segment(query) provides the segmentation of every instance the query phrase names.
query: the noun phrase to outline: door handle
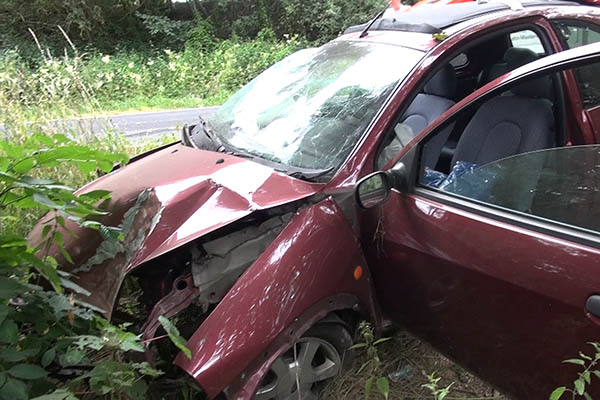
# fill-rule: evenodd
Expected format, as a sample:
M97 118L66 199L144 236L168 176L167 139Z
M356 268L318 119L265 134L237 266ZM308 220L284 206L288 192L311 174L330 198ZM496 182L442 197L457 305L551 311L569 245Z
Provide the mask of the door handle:
M586 304L586 310L593 315L600 318L600 295L592 295L587 299Z

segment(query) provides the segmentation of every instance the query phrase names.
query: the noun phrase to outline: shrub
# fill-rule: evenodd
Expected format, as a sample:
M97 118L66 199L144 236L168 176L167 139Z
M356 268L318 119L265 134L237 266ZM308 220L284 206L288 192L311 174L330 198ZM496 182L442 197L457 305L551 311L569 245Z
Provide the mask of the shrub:
M161 52L148 53L136 52L119 53L115 55L101 54L89 54L59 57L44 56L37 66L30 67L15 51L9 51L0 58L0 94L9 102L28 107L50 106L56 109L87 112L101 108L109 108L116 102L135 98L150 99L157 97L176 99L192 95L200 102L211 103L224 101L229 95L269 66L308 44L294 37L282 42L274 42L272 32L267 29L261 31L258 39L251 41L230 40L212 43L207 39L196 47L189 45L183 52L166 49ZM202 50L212 46L211 50Z
M96 191L76 196L72 189L93 178L97 171L111 171L115 162L127 162L126 149L133 153L144 150L109 132L95 134L86 130L85 126L68 127L54 117L64 111L60 97L66 94L83 100L93 107L95 103L94 92L81 82L79 57L58 59L45 57L39 68L47 71L34 77L14 52L1 59L5 68L0 77L0 123L4 124L3 137L0 141L0 398L20 400L41 396L47 400L72 400L78 397L144 399L150 381L161 374L147 363L134 361L130 354L143 352L147 349L139 336L127 330L127 326L114 326L100 316L94 308L86 304L85 297L89 295L49 252L51 245L56 247L68 264L70 257L63 247L64 239L71 233L65 227L68 220L90 229L95 229L108 241L121 241L120 228L105 226L98 222L98 217L104 213L99 206L111 196L107 191ZM44 221L40 243L31 248L25 236L34 224L47 211L51 212ZM26 92L36 84L39 91L35 94ZM36 107L37 113L25 113L32 107ZM42 112L52 107L52 113Z
M186 49L196 50L202 52L209 52L213 50L216 44L216 39L214 35L214 30L210 22L205 19L199 17L195 19L194 24L189 33L186 43L185 42Z
M181 48L188 38L189 32L193 25L193 22L189 21L180 21L172 20L163 15L150 15L136 12L136 16L141 20L144 27L154 41L154 44L162 47L167 46Z

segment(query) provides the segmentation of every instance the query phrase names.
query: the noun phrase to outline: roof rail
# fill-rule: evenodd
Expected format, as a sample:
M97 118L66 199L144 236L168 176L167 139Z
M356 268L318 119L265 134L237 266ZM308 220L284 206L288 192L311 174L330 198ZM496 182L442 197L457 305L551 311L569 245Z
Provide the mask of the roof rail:
M477 4L497 3L501 3L506 5L512 10L522 10L524 7L520 0L477 0Z

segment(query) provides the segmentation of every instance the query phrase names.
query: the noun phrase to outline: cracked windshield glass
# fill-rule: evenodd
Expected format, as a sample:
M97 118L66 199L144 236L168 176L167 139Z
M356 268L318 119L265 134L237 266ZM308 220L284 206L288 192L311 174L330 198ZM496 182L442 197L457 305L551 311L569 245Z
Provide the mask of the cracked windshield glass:
M290 56L263 73L229 99L209 122L213 130L220 138L236 148L275 162L301 168L322 170L337 167L346 158L398 81L404 78L422 56L422 52L402 47L364 42L340 42L329 44L317 49L307 49Z

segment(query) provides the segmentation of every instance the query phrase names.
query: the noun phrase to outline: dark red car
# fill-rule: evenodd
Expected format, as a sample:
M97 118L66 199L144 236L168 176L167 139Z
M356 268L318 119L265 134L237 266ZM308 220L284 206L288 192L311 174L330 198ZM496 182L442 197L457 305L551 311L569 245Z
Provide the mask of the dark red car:
M109 319L132 322L148 340L156 336L160 314L172 318L189 341L191 360L179 353L174 362L200 384L209 398L306 399L317 397L318 384L340 372L356 321L365 317L378 328L385 317L397 321L476 374L517 399L546 398L555 387L572 381L578 368L560 363L600 337L600 197L600 120L600 45L581 46L600 41L600 9L563 1L489 2L445 5L426 4L406 12L387 11L381 18L355 28L320 48L300 51L269 69L229 99L210 120L184 130L182 142L169 145L87 185L80 190L108 189L113 192L107 224L121 225L126 238L118 248L110 248L96 232L81 231L67 246L77 263L78 283L93 293L86 301L104 310ZM149 346L148 357L163 356L159 340ZM134 293L139 304L125 306L121 299Z

